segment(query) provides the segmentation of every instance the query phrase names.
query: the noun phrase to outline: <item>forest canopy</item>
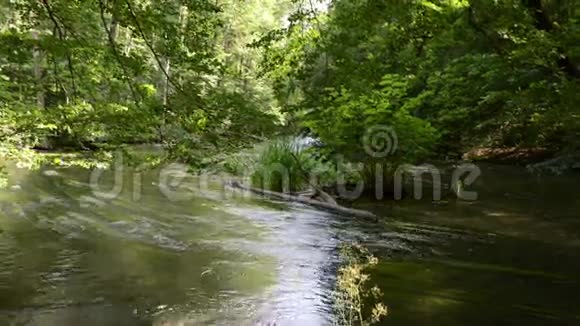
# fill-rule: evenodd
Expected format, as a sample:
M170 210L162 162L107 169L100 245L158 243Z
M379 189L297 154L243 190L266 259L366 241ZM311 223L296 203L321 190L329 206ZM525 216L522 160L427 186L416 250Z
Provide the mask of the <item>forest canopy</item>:
M285 7L276 0L266 4L261 1L160 1L112 0L69 1L45 0L41 1L3 0L0 4L0 120L3 145L49 149L91 149L100 144L163 143L175 148L210 148L245 140L247 135L259 136L271 132L280 121L280 115L267 81L255 77L255 67L260 59L259 50L246 47L253 37L278 26Z
M388 125L396 130L401 146L401 155L412 159L434 154L455 156L473 148L492 147L546 148L553 152L573 152L578 150L580 135L580 23L580 5L575 0L423 0L405 1L383 0L337 0L330 3L327 12L315 14L308 6L293 15L289 27L268 35L259 42L268 49L265 61L265 71L274 81L276 92L285 109L296 117L297 121L339 152L355 157L361 157L360 140L370 125Z
M341 0L327 1L303 0L212 0L84 0L1 0L0 7L0 141L4 147L79 150L135 143L163 143L176 158L194 162L201 156L241 146L278 133L307 132L324 143L329 152L342 154L356 162L365 154L361 142L367 130L375 125L393 127L401 144L396 159L416 161L426 157L454 157L474 148L543 148L555 153L575 153L580 145L579 83L580 77L580 7L575 0Z

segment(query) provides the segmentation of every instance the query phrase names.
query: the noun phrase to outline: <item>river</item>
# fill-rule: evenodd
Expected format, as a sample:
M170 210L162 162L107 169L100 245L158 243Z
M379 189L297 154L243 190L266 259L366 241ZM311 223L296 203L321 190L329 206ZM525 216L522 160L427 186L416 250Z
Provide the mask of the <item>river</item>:
M531 176L523 168L487 166L475 187L480 194L477 202L464 202L450 197L436 204L430 200L369 203L361 205L385 217L385 221L378 224L337 216L299 205L266 200L225 190L219 181L206 182L174 166L168 178L160 177L160 170L141 172L125 169L118 179L106 173L98 179L99 191L91 186L91 171L75 168L10 169L8 189L0 191L0 325L315 325L333 324L332 290L340 260L338 250L342 244L357 241L374 250L381 262L372 272L373 282L382 288L389 313L385 325L576 325L580 323L580 199L575 188L580 176ZM120 182L119 193L106 196Z

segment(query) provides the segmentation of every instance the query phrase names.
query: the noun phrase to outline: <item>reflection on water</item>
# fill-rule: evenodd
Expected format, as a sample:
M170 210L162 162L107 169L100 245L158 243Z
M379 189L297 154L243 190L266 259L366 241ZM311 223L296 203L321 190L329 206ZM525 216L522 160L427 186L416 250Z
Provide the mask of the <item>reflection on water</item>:
M135 197L132 171L126 171L126 189L114 199L96 198L89 186L89 172L75 169L40 171L12 171L9 190L0 191L0 325L327 325L333 322L331 292L339 260L337 248L345 241L365 242L383 261L373 272L375 282L383 288L384 300L392 312L385 322L396 325L579 324L580 285L577 280L580 271L579 232L577 214L580 203L568 187L579 178L530 179L529 175L493 167L479 180L480 201L470 204L451 199L443 203L409 201L368 205L383 215L395 216L397 221L378 226L313 210L303 206L269 202L261 199L220 196L218 183L187 200L171 201L158 190L158 171L143 173L139 196ZM111 189L113 177L105 174L102 189ZM180 188L193 189L197 180L192 178Z

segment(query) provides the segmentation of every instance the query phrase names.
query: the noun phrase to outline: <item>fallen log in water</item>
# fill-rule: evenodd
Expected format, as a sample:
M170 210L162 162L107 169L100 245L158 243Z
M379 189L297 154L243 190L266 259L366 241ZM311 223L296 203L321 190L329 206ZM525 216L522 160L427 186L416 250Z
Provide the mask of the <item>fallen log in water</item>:
M323 209L335 212L342 215L352 216L362 218L367 218L377 220L378 218L375 214L368 211L356 209L348 208L337 204L325 202L300 196L293 195L277 192L250 187L242 184L236 181L232 181L227 184L233 188L235 188L252 192L262 196L271 197L291 202L297 202Z

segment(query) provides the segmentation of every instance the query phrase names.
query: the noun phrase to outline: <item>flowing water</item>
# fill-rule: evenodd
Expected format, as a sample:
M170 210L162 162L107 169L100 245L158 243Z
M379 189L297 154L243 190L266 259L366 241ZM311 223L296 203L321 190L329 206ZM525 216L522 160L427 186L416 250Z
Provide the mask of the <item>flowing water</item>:
M364 206L388 218L387 222L377 224L340 217L303 206L270 201L234 193L217 182L188 177L176 167L171 178L160 177L160 171L138 172L126 169L119 179L107 173L98 180L99 190L90 187L91 171L79 169L10 170L9 189L0 191L0 325L325 325L333 323L332 293L336 271L340 263L338 249L344 243L359 241L371 248L382 261L372 272L373 281L383 289L385 303L391 310L386 325L580 325L580 215L580 198L574 188L580 177L533 177L518 168L487 167L477 186L481 197L474 204L450 198L434 204L430 200L373 203ZM109 195L115 185L120 185L118 194Z

